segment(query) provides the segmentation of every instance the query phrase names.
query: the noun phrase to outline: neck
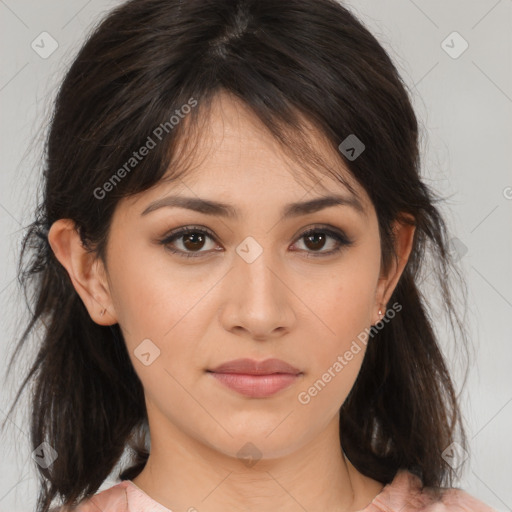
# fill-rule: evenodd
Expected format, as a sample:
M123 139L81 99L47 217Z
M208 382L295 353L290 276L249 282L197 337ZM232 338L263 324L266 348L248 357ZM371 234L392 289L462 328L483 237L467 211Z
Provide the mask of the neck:
M251 463L246 460L227 456L199 442L177 429L170 428L167 422L165 433L151 428L151 453L144 470L132 481L153 499L172 511L197 509L201 512L238 512L242 503L245 510L256 512L274 510L285 512L295 512L299 510L316 511L354 512L365 508L382 489L383 484L359 473L342 452L339 437L339 419L337 416L326 428L308 444L283 457L272 459L262 458Z

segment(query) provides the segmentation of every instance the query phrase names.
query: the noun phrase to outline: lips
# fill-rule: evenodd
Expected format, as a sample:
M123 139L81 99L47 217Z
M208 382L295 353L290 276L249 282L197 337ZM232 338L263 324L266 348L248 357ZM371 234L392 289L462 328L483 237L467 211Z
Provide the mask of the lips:
M266 398L292 385L303 374L300 370L281 360L277 359L270 359L260 362L249 359L238 359L221 364L212 370L208 370L208 373L224 386L244 396L254 398Z
M238 359L224 363L209 371L217 373L246 374L244 375L269 375L278 373L283 374L289 374L296 375L300 373L300 370L281 360L277 359L268 359L261 362L249 359Z

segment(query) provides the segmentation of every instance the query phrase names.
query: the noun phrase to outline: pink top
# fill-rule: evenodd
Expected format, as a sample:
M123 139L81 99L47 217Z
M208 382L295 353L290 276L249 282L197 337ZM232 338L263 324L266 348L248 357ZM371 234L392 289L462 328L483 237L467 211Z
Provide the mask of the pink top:
M421 489L421 481L417 476L405 470L399 470L391 483L384 486L380 493L361 512L496 512L496 510L486 505L461 489L455 488L445 488L437 502L429 488ZM173 512L150 497L130 480L125 480L96 494L89 499L82 502L75 510L81 512Z

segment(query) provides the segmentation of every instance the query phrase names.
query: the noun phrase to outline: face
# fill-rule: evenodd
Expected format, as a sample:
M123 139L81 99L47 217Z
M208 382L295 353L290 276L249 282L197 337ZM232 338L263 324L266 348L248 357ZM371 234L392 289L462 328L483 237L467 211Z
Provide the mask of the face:
M367 348L360 335L379 319L380 267L380 242L376 213L365 191L353 181L358 200L342 185L325 177L312 189L305 189L290 170L296 164L288 160L243 105L226 96L218 96L210 119L209 132L202 141L205 147L191 173L176 182L161 182L152 189L123 200L116 209L111 226L106 259L109 296L109 313L120 324L133 365L144 387L151 429L179 433L232 457L249 441L268 458L282 456L305 445L337 418L338 412L355 381ZM268 375L274 371L287 372L280 367L262 368L263 376L247 375L243 368L227 368L226 373L211 372L220 364L244 358L260 362L274 357L296 368L296 372ZM197 211L184 204L164 204L170 196L223 203L230 214L224 215L211 206ZM307 210L286 208L293 203L303 203L333 195L345 197L343 205L330 203ZM325 147L326 156L330 150L316 135L315 147ZM349 175L338 159L339 170L349 179Z

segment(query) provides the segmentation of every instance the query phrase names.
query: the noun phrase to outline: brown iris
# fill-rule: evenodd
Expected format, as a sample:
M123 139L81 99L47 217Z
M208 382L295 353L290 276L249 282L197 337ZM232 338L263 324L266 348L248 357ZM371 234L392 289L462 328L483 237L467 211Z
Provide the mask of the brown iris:
M314 233L307 235L303 237L305 240L305 244L308 248L312 250L316 250L320 249L324 246L325 242L325 237L326 239L325 233L317 232L318 233ZM308 245L308 242L312 242L312 244Z
M201 233L190 233L182 236L183 240L183 244L186 249L192 251L201 249L203 247L205 239L205 235Z

